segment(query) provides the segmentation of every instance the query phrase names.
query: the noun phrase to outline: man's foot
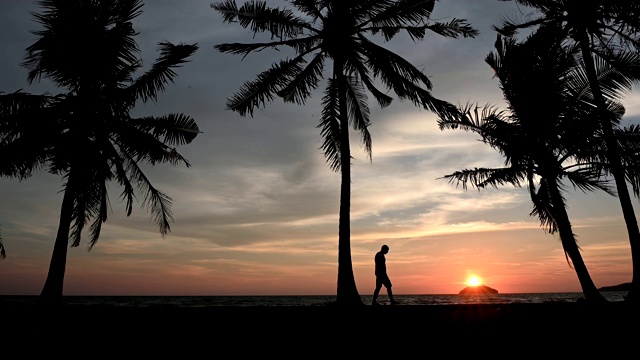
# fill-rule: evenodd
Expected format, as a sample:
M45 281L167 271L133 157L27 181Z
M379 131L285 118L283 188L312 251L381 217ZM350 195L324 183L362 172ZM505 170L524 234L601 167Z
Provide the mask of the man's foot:
M400 302L393 300L389 303L392 305L396 305L401 303Z
M377 302L372 302L372 306L378 306L381 305Z

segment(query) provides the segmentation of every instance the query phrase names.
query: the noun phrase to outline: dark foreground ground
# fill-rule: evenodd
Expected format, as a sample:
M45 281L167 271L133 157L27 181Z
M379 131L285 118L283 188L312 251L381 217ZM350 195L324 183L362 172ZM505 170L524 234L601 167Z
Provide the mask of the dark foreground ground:
M626 302L598 305L575 303L503 304L481 305L401 305L344 309L333 306L203 307L199 308L70 306L48 309L31 306L7 306L0 309L0 354L16 354L5 359L46 355L79 358L173 358L180 359L203 358L250 358L254 357L312 359L323 357L340 358L347 356L358 358L416 357L420 358L449 357L456 359L465 356L522 359L580 355L589 357L611 358L619 356L638 358L640 339L640 313Z

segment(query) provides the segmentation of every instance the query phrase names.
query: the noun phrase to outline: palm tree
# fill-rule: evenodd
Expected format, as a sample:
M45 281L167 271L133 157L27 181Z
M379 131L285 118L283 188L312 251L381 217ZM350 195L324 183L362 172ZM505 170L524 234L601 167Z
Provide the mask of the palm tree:
M620 152L612 123L608 120L606 99L616 95L607 93L601 89L597 77L596 64L602 61L610 63L619 72L625 76L623 85L631 88L631 83L640 80L640 73L637 66L639 56L640 41L637 36L640 31L640 2L636 0L513 0L517 3L538 10L535 14L517 22L505 19L500 27L494 28L504 35L513 35L520 29L542 26L553 26L559 30L561 36L573 42L579 46L596 106L601 113L600 122L607 151L607 156L618 195L630 242L633 269L632 284L625 301L637 301L635 297L640 297L640 233L632 202L625 179L625 168L620 159ZM636 64L631 67L625 66L630 63ZM638 191L635 196L640 196Z
M34 15L35 19L44 28L36 33L38 40L28 47L24 63L30 83L45 76L66 92L56 96L27 94L20 91L0 96L0 151L2 175L24 179L45 165L50 173L61 175L65 181L59 224L48 274L38 301L44 304L58 304L62 298L68 246L79 246L85 225L89 222L89 251L97 243L102 227L110 211L107 183L115 180L123 189L121 196L126 202L127 215L131 214L136 190L145 195L141 206L149 208L163 238L170 230L170 224L173 220L170 207L172 199L152 185L139 165L163 163L191 165L174 147L190 143L200 133L194 119L181 113L134 118L129 114L138 100L155 101L158 93L176 76L174 69L184 63L197 49L196 45L175 45L167 42L159 43L160 56L144 74L134 79L135 72L142 67L131 21L141 13L142 3L138 0L107 0L103 1L65 0L39 1L43 11ZM20 148L28 151L16 153Z
M462 184L465 190L468 183L478 188L508 184L528 187L533 204L531 215L536 215L549 233L558 232L569 265L575 269L586 300L590 302L606 302L592 280L580 252L566 208L562 180L566 179L576 188L586 191L599 189L615 195L602 178L603 169L609 166L601 164L602 142L598 135L599 131L598 113L594 108L588 82L575 57L576 47L564 48L559 40L554 37L555 29L541 29L522 43L516 42L514 38L504 38L499 35L496 44L496 52L488 55L485 61L490 65L499 81L509 112L505 113L487 105L481 109L468 105L461 109L462 118L438 121L441 129L454 129L459 128L475 132L482 136L482 140L505 156L505 167L465 169L445 176L451 183ZM601 64L599 81L604 83L603 88L614 89L617 84L605 64ZM609 103L608 114L618 121L624 112L621 104ZM636 135L635 144L640 144Z
M362 305L355 282L351 259L350 234L351 155L349 133L350 126L360 133L365 150L371 160L370 116L367 100L369 91L383 109L391 103L392 98L376 87L375 79L402 99L407 99L417 106L421 106L443 117L448 117L456 110L454 106L431 95L432 84L425 74L400 56L373 42L370 37L380 35L388 42L403 30L414 40L423 40L427 29L449 38L474 37L479 33L463 19L453 19L447 23L429 22L436 0L406 0L400 1L378 0L288 0L298 11L268 7L266 1L249 1L240 7L232 0L210 5L221 14L225 23L235 22L255 33L269 33L273 40L268 42L218 44L214 47L221 52L246 56L265 49L291 48L296 55L272 65L270 69L260 73L255 81L248 82L227 101L227 107L243 116L253 113L254 108L263 106L277 96L290 103L303 104L324 77L325 62L333 61L322 100L323 109L319 126L323 140L321 148L331 169L341 173L339 224L337 305Z

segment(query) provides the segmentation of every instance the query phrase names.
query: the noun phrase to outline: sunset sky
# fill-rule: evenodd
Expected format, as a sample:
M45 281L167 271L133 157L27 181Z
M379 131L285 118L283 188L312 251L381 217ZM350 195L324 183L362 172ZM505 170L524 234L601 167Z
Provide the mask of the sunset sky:
M109 188L112 211L96 246L89 252L86 235L79 247L69 249L64 295L335 295L336 289L340 174L329 169L322 152L319 125L323 84L304 107L285 103L277 99L247 118L225 109L225 102L241 85L286 56L281 52L267 50L247 58L219 53L213 45L229 42L252 42L252 33L237 24L224 24L219 14L210 8L211 0L146 0L142 15L133 21L144 64L150 65L157 56L157 42L198 43L199 49L189 63L177 70L177 80L161 94L157 103L137 106L134 116L184 113L194 118L202 131L192 144L177 149L190 161L192 167L163 165L145 169L152 183L173 198L174 221L171 232L163 239L146 209L137 206L128 218L116 183ZM388 244L387 267L395 294L455 294L465 287L471 275L502 293L581 292L576 273L568 264L557 236L545 233L537 218L530 216L531 204L526 189L508 187L482 190L457 188L440 177L465 168L501 166L504 160L473 133L438 129L435 115L394 98L392 106L383 109L370 100L373 153L370 163L356 133L352 133L351 252L359 295L371 295L375 287L374 256L383 244ZM492 50L496 35L490 27L504 16L513 17L520 11L513 3L494 0L439 0L431 20L466 19L482 33L476 39L448 39L431 33L419 44L402 35L386 44L380 36L374 39L425 71L434 84L432 95L455 104L473 102L503 106L502 94L484 57ZM0 178L0 231L8 256L0 262L0 295L38 295L45 281L57 229L63 186L62 178L41 172L26 180ZM597 288L632 281L630 248L618 199L603 193L585 194L566 186L567 208L586 263ZM1 0L0 5L0 91L61 92L45 80L29 85L22 63L25 48L37 39L30 31L40 29L29 15L39 9L35 0ZM624 101L627 111L624 124L640 121L640 100L636 92ZM270 0L270 5L290 7L289 2Z

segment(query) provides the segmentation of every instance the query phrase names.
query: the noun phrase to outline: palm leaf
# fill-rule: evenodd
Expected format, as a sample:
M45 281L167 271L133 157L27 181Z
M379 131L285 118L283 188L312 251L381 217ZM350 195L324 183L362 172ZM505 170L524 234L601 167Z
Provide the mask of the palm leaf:
M146 133L159 140L164 144L170 146L179 146L191 143L199 133L201 133L194 119L189 116L182 114L169 114L155 117L149 116L136 119L132 119L132 125L138 129Z
M92 214L93 221L89 228L90 239L89 240L89 249L90 251L99 239L101 232L102 228L102 224L107 221L108 213L110 209L108 199L109 199L105 181L101 181L98 185L96 193L97 202L99 205L99 209L96 213Z
M545 231L551 234L557 233L558 225L554 215L553 202L549 193L547 181L542 180L539 187L536 191L533 181L529 181L529 191L531 200L533 205L532 210L529 215L538 218Z
M0 93L0 176L16 177L24 179L32 175L33 171L42 168L49 158L49 149L53 146L54 142L52 134L56 134L60 130L56 121L55 108L53 104L57 101L55 97L47 95L37 95L29 94L20 90L9 94Z
M127 174L124 178L131 179L131 183L140 191L145 195L140 207L149 208L153 221L159 226L160 234L164 237L170 230L170 223L174 221L171 209L172 200L169 196L155 188L138 165L132 158L122 157L124 168ZM123 195L129 197L128 192Z
M174 116L171 115L162 117L149 117L143 118L132 124L133 126L125 125L120 127L118 132L111 136L112 141L123 151L136 161L145 161L153 165L160 163L168 162L173 165L183 163L188 167L190 166L189 162L183 157L176 150L172 145L184 143L189 143L197 134L197 128L193 128L183 129L176 126ZM176 119L188 121L185 126L191 126L195 125L192 119L179 117Z
M391 104L393 99L392 97L377 89L375 85L369 75L369 72L362 62L355 62L350 64L355 70L359 78L367 89L374 97L381 108L385 108Z
M583 167L570 172L565 173L562 175L568 179L575 189L578 189L585 193L589 191L599 190L603 191L612 196L616 196L615 187L611 187L608 181L603 178L597 168L589 167Z
M198 47L197 45L193 45L181 44L177 45L167 42L159 42L160 57L155 61L150 70L136 80L131 86L129 92L136 98L140 98L144 101L152 100L156 101L158 92L165 91L165 85L174 81L176 74L173 69L180 66L188 61L187 59L194 54Z
M372 140L369 132L370 120L370 114L367 100L368 100L362 84L351 77L347 77L345 86L347 90L346 93L347 106L350 122L355 130L360 131L362 143L369 158L371 161L372 151Z
M479 31L474 28L464 19L453 19L447 23L441 23L437 22L423 27L432 31L442 36L450 38L458 38L461 36L464 38L474 38L479 35ZM418 36L421 34L420 28L416 28L416 30L412 31L408 30L413 37Z
M432 86L431 82L425 74L403 58L393 52L374 43L363 37L360 37L362 50L367 58L367 65L372 69L374 78L380 78L383 83L389 88L394 90L398 96L403 98L407 97L415 101L419 100L417 96L413 95L406 88L408 83L419 83L424 85L426 89L431 90ZM384 62L379 60L384 58Z
M466 191L469 184L479 190L490 186L496 188L501 185L510 184L517 187L521 187L525 179L525 174L522 169L514 167L510 167L508 168L482 168L464 169L445 176L443 178L448 180L449 183L454 184L456 187L461 186Z
M227 0L220 3L211 4L211 7L222 15L223 21L227 23L238 22L241 27L250 29L254 33L268 32L273 36L279 39L286 39L293 38L304 33L304 30L311 30L304 21L295 16L293 12L287 9L271 8L263 1L248 1L238 9L234 0Z
M263 106L274 98L274 94L276 94L285 87L289 80L297 77L302 71L303 58L298 58L286 61L282 61L278 64L273 64L271 68L259 74L255 81L245 82L240 90L227 100L227 108L237 112L244 117L248 112L252 117L254 108Z
M324 6L325 8L324 1L309 0L291 0L291 3L298 9L309 16L312 24L323 17L321 10Z
M306 99L311 95L311 91L317 87L324 68L324 57L320 55L316 55L312 60L304 69L281 90L277 94L286 102L291 102L299 105L303 105Z
M321 130L321 134L323 141L321 148L329 165L332 170L338 172L341 168L341 146L340 135L341 129L339 119L338 84L333 79L329 79L322 100L322 115L320 124L318 126Z
M405 26L408 24L421 24L425 19L429 19L433 11L436 1L434 0L406 0L402 1L396 1L383 8L385 9L372 16L372 23L378 27L400 27Z
M221 52L236 55L242 55L242 60L251 53L254 52L258 52L268 48L277 49L281 46L286 46L295 50L297 54L305 55L316 50L320 47L322 38L319 36L308 36L310 37L288 40L251 43L226 43L213 45L215 49Z

